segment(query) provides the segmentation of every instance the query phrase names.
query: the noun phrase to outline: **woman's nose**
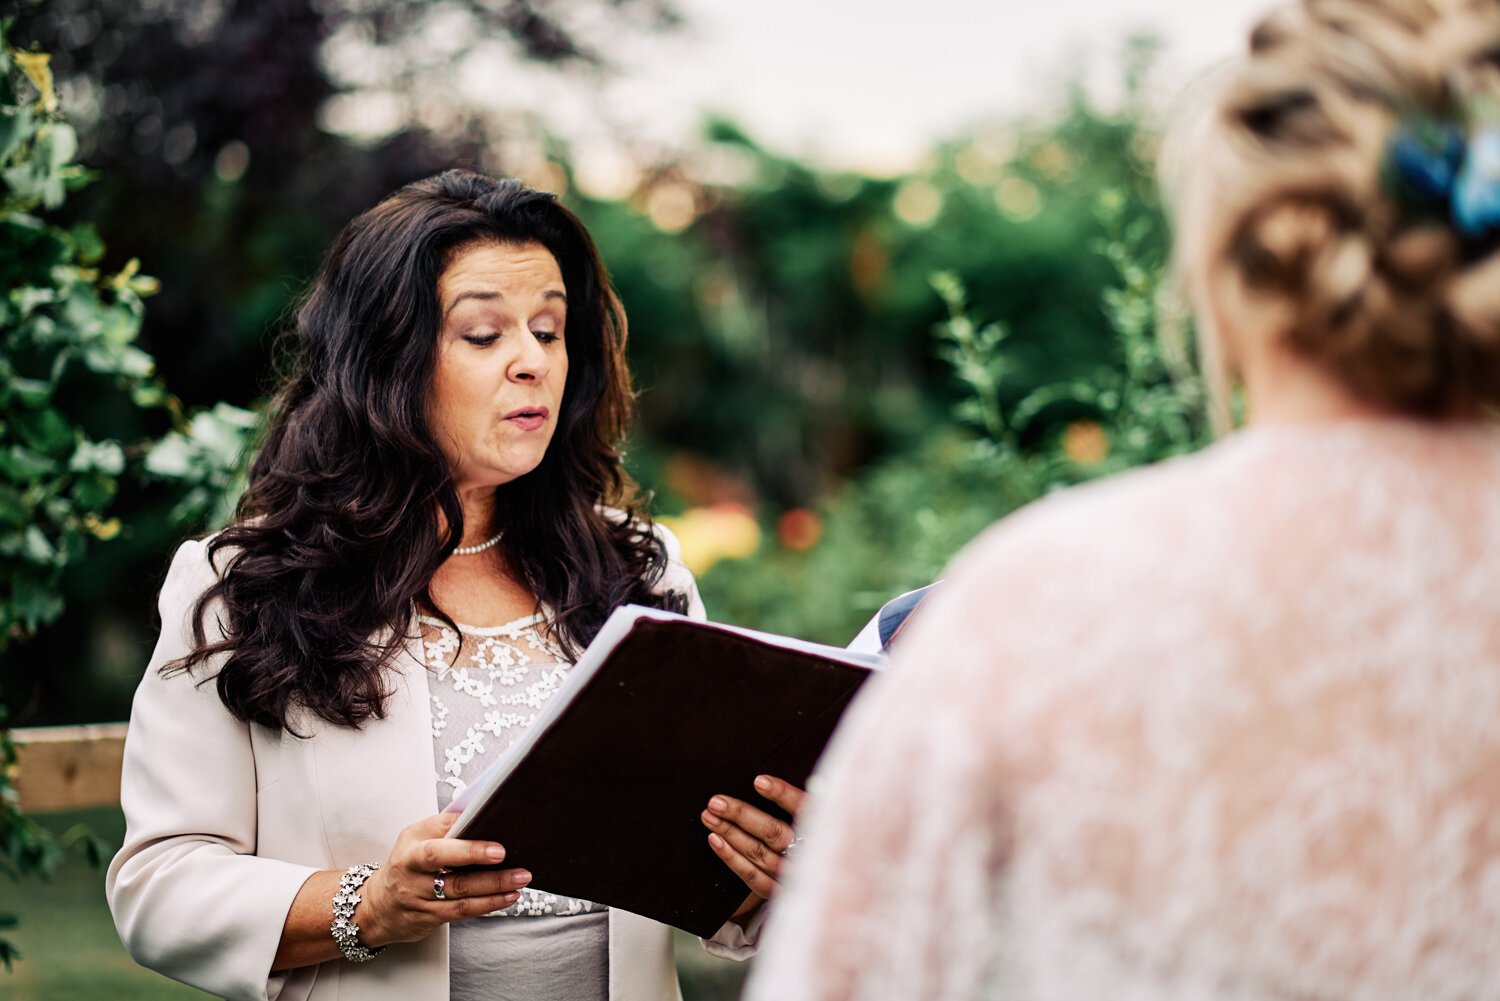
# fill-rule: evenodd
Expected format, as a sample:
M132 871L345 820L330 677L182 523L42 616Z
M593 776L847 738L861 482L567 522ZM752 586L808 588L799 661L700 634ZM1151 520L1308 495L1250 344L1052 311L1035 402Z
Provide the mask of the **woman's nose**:
M508 369L508 376L512 381L533 382L541 382L550 371L550 363L544 347L530 331L524 329L516 340L519 345L517 352Z

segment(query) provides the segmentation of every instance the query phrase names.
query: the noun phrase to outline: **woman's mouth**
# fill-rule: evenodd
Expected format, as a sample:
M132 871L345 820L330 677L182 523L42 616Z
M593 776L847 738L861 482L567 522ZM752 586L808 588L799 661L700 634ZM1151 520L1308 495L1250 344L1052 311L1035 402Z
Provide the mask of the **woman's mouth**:
M506 415L503 420L511 423L524 431L534 431L544 426L549 416L550 410L546 407L528 407L515 410Z

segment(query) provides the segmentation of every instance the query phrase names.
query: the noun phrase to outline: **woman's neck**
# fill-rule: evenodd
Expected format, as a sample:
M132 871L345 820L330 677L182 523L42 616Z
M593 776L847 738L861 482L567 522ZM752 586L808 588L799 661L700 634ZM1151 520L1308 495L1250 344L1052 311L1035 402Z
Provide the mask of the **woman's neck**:
M461 548L480 544L488 540L493 532L495 505L495 489L492 485L470 488L461 488L458 493L463 515L463 537L459 544Z
M1257 352L1241 364L1246 406L1246 424L1256 425L1337 422L1374 419L1392 416L1390 412L1361 401L1335 378L1287 349L1276 347Z
M500 547L492 547L479 552L451 555L437 570L429 583L429 598L432 608L441 610L455 621L471 625L487 626L514 621L537 610L537 599L511 570ZM488 541L493 531L495 508L495 487L491 485L474 489L460 488L458 492L464 519L464 535L459 547L476 546Z

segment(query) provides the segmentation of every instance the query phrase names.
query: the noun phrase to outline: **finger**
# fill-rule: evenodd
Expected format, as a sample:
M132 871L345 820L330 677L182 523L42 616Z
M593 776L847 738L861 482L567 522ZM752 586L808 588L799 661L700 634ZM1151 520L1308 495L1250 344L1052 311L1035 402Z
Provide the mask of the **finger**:
M799 813L806 795L804 790L786 781L770 775L761 775L756 778L754 784L757 791L775 804L788 812L795 819Z
M456 899L489 896L516 891L531 883L532 875L524 869L508 869L496 871L479 871L443 876L445 899Z
M709 812L732 823L778 850L791 843L794 833L789 825L757 808L732 797L719 795L711 798L709 802Z
M519 893L513 891L507 893L477 897L471 897L447 903L445 907L440 913L443 920L449 922L475 917L509 907L519 899Z
M709 834L708 839L711 848L725 863L747 886L753 893L764 898L770 898L778 888L778 883L748 859L735 850L730 844L717 834Z
M757 866L762 871L773 878L778 876L784 859L778 849L763 842L736 825L718 818L706 810L701 817L705 825L726 842L737 852Z
M409 868L422 872L435 873L442 868L456 868L473 865L493 865L505 859L505 848L496 842L441 838L433 838L418 842L414 845L407 863Z

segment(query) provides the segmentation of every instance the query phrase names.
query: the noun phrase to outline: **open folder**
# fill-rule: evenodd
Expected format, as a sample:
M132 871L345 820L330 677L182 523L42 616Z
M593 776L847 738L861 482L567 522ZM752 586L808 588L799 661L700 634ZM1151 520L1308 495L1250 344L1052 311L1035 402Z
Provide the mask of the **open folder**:
M631 911L707 938L717 932L748 895L746 887L709 848L699 816L712 794L728 794L787 818L752 789L755 776L770 773L802 787L855 693L883 658L879 653L859 652L711 623L636 605L616 609L525 734L448 807L463 812L448 836L499 841L508 850L504 866L527 868L537 887Z

